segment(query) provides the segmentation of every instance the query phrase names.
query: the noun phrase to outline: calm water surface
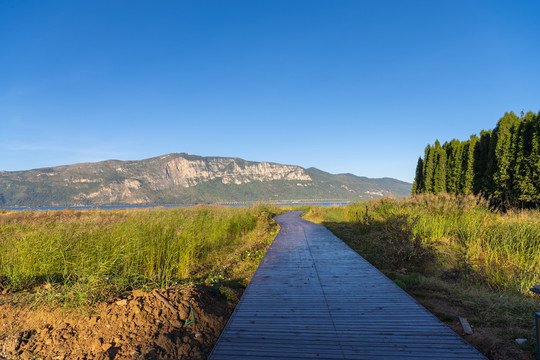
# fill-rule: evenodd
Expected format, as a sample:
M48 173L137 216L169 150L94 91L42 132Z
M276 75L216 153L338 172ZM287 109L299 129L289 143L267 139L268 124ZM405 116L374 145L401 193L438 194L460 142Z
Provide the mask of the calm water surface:
M128 209L142 209L165 208L189 208L196 205L122 205L108 205L106 206L72 206L50 207L0 207L0 210L22 211L27 210L63 210L67 209L80 210L87 210L94 209L105 210ZM344 206L350 204L350 202L320 202L316 203L308 202L293 202L289 203L279 203L273 205L284 206L294 206L311 205L327 207L332 206ZM239 203L235 204L212 204L217 205L233 207L251 206L255 203Z

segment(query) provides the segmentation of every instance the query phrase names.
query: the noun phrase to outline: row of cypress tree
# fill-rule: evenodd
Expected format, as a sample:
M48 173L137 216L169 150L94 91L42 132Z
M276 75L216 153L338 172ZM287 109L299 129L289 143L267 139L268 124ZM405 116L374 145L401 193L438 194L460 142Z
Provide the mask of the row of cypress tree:
M513 112L508 112L499 120L495 130L481 131L479 136L473 135L467 141L453 140L442 145L438 140L432 145L427 145L423 158L419 157L412 193L450 193L460 195L474 194L510 205L528 205L540 203L540 112L536 114L532 112L518 116Z

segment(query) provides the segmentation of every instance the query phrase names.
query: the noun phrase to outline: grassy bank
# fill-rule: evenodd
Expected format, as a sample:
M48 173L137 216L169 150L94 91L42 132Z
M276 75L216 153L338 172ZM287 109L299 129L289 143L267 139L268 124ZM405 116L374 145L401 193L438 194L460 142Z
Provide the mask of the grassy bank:
M277 226L272 219L275 212L282 211L275 207L263 206L237 208L217 207L198 207L186 209L83 210L2 212L0 216L0 286L12 292L16 292L43 287L58 289L54 294L55 299L73 304L88 304L124 290L157 287L166 287L178 282L204 282L208 285L217 284L246 284L276 232Z
M491 211L476 197L459 198L447 195L420 195L400 200L386 198L339 208L313 208L308 215L309 218L327 225L351 240L353 247L375 265L388 271L398 271L403 267L427 273L443 269L454 272L454 276L465 277L472 281L480 282L496 290L516 291L526 294L530 286L540 282L540 211L520 211L501 214Z
M517 346L513 339L521 337L529 340L519 348L532 354L536 353L533 322L534 312L540 311L540 301L528 291L529 287L540 282L540 213L536 211L518 211L501 214L491 211L479 198L442 195L420 195L400 200L385 198L343 207L328 208L312 207L305 216L309 220L320 223L327 227L356 251L414 296L425 306L456 330L460 330L458 316L467 317L476 330L476 334L469 340L492 359L513 358L510 354Z

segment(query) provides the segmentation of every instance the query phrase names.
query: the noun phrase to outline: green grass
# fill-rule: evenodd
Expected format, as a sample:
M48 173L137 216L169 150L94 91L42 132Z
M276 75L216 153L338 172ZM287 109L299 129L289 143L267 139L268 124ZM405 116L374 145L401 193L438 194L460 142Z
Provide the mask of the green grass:
M401 266L413 271L433 272L442 269L452 270L457 276L481 283L494 289L520 292L526 295L531 286L540 282L540 211L518 211L501 214L490 211L478 197L467 197L420 195L399 200L387 198L335 208L312 208L307 215L308 219L318 221L349 241L350 245L374 265L386 271L399 271Z
M42 293L62 302L76 304L89 304L125 290L137 288L166 287L176 283L195 282L217 283L226 282L245 286L278 228L272 219L274 214L281 211L278 207L260 206L234 208L205 206L185 209L84 210L1 212L0 217L0 284L14 292L29 290L38 291L44 287L55 290Z

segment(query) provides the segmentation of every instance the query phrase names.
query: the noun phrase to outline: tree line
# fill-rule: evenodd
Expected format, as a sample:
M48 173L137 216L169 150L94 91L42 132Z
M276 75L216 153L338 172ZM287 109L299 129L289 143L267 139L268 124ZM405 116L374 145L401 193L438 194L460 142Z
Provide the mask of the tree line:
M420 157L418 161L412 193L450 193L460 195L476 194L488 198L494 202L509 205L530 205L540 203L540 112L536 114L532 112L518 116L513 112L507 112L498 122L495 129L486 131L482 130L479 135L472 135L469 140L463 141L454 139L441 145L438 140L425 148L424 157Z

